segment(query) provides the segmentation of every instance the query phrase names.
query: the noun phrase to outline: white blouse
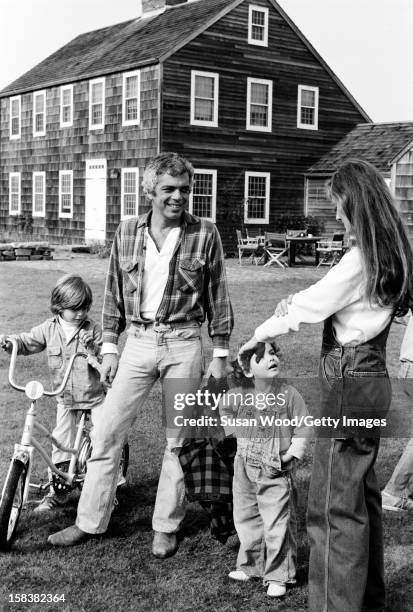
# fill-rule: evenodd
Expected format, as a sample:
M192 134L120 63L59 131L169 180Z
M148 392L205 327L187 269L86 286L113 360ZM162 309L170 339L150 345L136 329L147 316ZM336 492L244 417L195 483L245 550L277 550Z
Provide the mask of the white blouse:
M308 288L295 294L285 316L279 317L273 315L255 330L255 338L261 341L267 341L290 331L298 331L301 323L320 323L333 314L333 326L337 341L342 345L358 345L377 336L389 323L393 311L392 307L381 307L370 303L364 292L365 281L363 277L363 269L360 249L355 245L350 251L345 254L337 265L331 268L327 274L319 281Z

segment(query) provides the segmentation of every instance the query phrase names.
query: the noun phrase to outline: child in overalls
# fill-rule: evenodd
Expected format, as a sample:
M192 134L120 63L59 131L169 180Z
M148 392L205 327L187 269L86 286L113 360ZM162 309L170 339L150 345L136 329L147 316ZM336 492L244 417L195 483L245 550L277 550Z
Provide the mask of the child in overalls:
M12 346L7 339L8 335L18 341L18 354L27 355L47 350L48 364L54 388L58 387L62 382L70 357L78 351L86 353L85 345L94 347L94 352L98 354L102 334L100 326L87 317L92 303L92 293L88 284L79 275L69 274L59 278L51 294L50 308L54 316L27 332L18 334L0 335L0 345L10 353ZM104 389L97 371L89 365L85 359L78 357L75 361L64 391L57 399L56 425L52 433L53 437L66 448L72 448L75 439L78 410L91 409L91 419L93 424L93 409L100 405L104 398ZM50 511L65 504L68 500L69 494L57 494L51 481L49 491L36 508L34 512ZM52 461L58 467L70 460L71 455L52 445Z
M279 350L275 344L259 343L254 351L244 354L241 368L238 362L234 362L234 376L243 386L231 389L221 402L220 409L221 421L228 436L234 434L237 438L237 453L235 457L233 487L234 522L240 541L236 570L229 572L229 578L240 581L246 581L253 577L262 577L269 596L280 597L286 594L286 585L295 583L297 538L296 493L293 478L293 469L295 462L303 457L308 439L308 432L304 423L296 426L274 424L271 419L291 420L295 417L304 418L308 414L303 398L294 387L276 381L280 371Z

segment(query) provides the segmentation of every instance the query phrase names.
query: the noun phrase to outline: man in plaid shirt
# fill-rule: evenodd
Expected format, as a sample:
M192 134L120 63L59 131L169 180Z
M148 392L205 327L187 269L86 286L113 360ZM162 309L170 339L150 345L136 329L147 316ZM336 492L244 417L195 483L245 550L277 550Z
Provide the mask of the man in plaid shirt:
M205 377L223 378L226 374L226 362L233 318L227 287L222 247L218 231L213 223L190 215L186 210L193 181L194 167L184 158L174 153L164 153L153 159L145 169L143 180L144 191L152 206L150 213L121 222L114 240L107 277L103 313L102 380L112 384L91 435L93 449L79 503L76 524L48 537L50 543L59 546L71 546L106 531L114 504L120 454L126 437L155 381L160 378L165 396L173 396L174 389L180 393L194 393L199 389L203 370L200 328L204 319L208 318L208 330L214 346L213 358ZM182 444L183 432L175 430L174 437L168 437L161 470L153 518L154 539L153 552L155 556L163 558L174 554L177 548L177 532L185 514L185 490L183 474L178 457L179 448ZM130 325L127 331L128 337L119 364L117 346L119 337L129 321Z

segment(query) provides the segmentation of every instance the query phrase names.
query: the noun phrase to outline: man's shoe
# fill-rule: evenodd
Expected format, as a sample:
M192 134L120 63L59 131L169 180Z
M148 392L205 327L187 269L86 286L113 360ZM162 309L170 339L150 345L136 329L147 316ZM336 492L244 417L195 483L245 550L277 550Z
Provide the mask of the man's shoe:
M390 494L385 491L382 491L382 509L400 513L408 511L413 512L413 500L405 498L401 498Z
M167 533L155 531L154 534L152 550L153 554L155 557L163 559L174 555L178 548L178 544L177 535L174 533Z
M232 570L228 575L229 578L236 581L246 582L250 579L250 578L251 577L241 570Z
M76 545L82 543L91 538L93 534L85 532L79 528L75 524L69 527L53 534L49 536L47 541L54 546L58 546L67 547Z
M267 591L267 595L271 597L283 597L286 593L286 586L283 584L278 583L274 582L269 582Z

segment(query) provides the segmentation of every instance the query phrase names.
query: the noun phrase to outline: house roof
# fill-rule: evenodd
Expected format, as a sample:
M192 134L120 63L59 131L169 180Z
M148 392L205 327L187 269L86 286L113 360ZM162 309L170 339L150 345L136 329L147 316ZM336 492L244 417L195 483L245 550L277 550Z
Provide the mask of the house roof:
M44 88L59 84L121 71L155 63L171 54L184 43L200 33L234 6L243 0L200 0L169 8L165 12L124 22L80 35L0 91L0 97L8 96Z
M389 171L394 159L411 144L413 147L413 122L392 122L387 123L359 124L313 165L309 169L307 174L327 175L333 173L339 164L350 158L357 158L365 160L371 163L380 171L384 173Z
M135 19L80 35L0 91L0 98L62 84L132 69L162 61L187 44L227 13L246 0L193 0L184 4L170 7L162 13ZM274 0L267 0L290 26L303 43L315 57L365 119L371 121L369 117L336 75L278 3Z

